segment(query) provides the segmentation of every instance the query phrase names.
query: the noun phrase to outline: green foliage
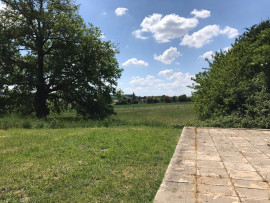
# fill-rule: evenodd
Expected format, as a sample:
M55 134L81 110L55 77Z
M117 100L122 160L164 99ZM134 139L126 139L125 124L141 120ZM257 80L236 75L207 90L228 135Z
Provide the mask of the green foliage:
M191 101L190 97L189 99L184 93L183 95L181 95L177 98L178 102L187 102Z
M231 124L226 127L254 127L269 128L270 114L269 97L270 99L270 21L268 20L253 26L237 39L228 52L221 51L216 53L212 62L208 61L210 66L203 72L198 73L194 79L196 83L193 87L195 90L193 96L195 103L195 109L200 119L205 120L209 119L215 121L225 119Z
M23 120L22 127L26 129L30 129L31 127L31 122L28 121L30 120L25 120L24 122Z
M131 104L138 104L138 101L136 96L134 92L133 93L131 99Z
M115 93L117 83L122 71L119 67L115 55L119 52L113 43L101 40L102 32L91 24L86 25L81 17L78 13L78 6L73 4L71 0L36 0L32 1L16 0L2 0L8 8L0 11L0 92L4 93L0 98L0 113L20 112L23 114L30 114L34 112L39 117L46 117L52 111L59 113L67 109L68 105L79 113L86 117L103 117L112 113L111 100L110 95Z
M154 103L154 98L149 96L147 97L146 98L146 102L147 104L151 104Z

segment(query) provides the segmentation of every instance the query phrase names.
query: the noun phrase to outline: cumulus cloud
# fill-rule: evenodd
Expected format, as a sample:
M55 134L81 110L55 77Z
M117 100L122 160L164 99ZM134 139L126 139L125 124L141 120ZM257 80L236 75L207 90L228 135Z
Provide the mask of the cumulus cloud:
M182 40L183 41L179 45L192 47L199 48L211 42L212 42L213 37L223 34L228 36L230 38L236 37L238 34L238 33L237 29L232 28L228 26L223 29L223 30L217 25L209 25L207 26L196 32L195 32L191 35L186 34Z
M145 66L146 67L150 65L146 62L142 60L138 60L137 58L133 58L128 60L121 65L126 66Z
M116 15L119 16L125 15L128 10L129 9L125 8L120 7L116 9L115 12Z
M165 64L171 64L177 57L181 56L180 51L179 53L176 47L170 47L170 48L164 51L162 55L158 56L155 53L154 55L154 59L160 61Z
M164 70L159 72L158 76L156 77L152 75L147 75L146 77L142 77L138 76L132 78L130 82L131 87L128 87L124 88L125 93L130 93L135 92L136 95L148 96L151 95L161 95L165 94L171 96L184 94L191 95L191 89L186 86L191 85L193 83L191 79L193 77L195 77L189 73L175 72L172 70Z
M199 11L196 9L195 9L190 13L193 15L197 18L206 18L210 17L211 13L211 12L207 10L203 10L205 9Z
M141 76L132 77L132 80L128 83L135 85L141 85L146 86L144 85L151 86L152 86L156 84L161 82L161 80L160 79L156 79L154 76L148 75L147 74L146 78L140 77Z
M160 71L158 75L160 76L167 77L171 76L173 72L173 70L169 69L171 70L168 70Z
M188 85L191 85L192 81L191 82L191 77L192 77L194 76L188 73L177 72L173 72L170 74L164 75L162 76L166 78L166 80L173 81L168 84L173 88L174 87L180 86L184 87Z
M199 58L204 59L208 59L209 60L213 59L214 52L213 51L209 51L207 52L206 52L202 55L199 56Z
M179 38L183 36L193 29L198 25L198 21L197 18L185 18L175 14L171 14L164 16L161 14L156 13L144 18L144 19L140 25L141 29L134 31L133 34L136 38L145 39L149 38L143 35L143 34L147 33L151 33L157 42L162 43L169 42L173 39Z
M137 31L133 31L132 33L136 38L145 40L149 38L150 37L144 36L142 35L143 31L141 30L135 30Z
M232 28L228 26L226 26L224 30L221 30L221 34L226 34L229 38L233 38L239 35L238 30L234 28Z

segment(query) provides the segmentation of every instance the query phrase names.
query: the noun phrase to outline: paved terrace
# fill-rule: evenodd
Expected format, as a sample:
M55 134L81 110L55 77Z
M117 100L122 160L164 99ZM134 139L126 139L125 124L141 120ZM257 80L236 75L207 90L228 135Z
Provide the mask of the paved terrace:
M270 131L266 130L227 129L185 127L176 149L159 190L156 195L154 202L159 203L179 202L182 203L189 202L193 203L202 202L216 202L220 203L227 202L270 202Z

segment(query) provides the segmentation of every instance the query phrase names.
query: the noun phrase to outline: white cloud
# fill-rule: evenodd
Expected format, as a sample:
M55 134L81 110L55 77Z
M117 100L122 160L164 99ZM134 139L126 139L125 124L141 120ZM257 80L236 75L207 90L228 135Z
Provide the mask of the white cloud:
M226 34L229 38L233 38L239 35L238 30L234 28L232 28L228 26L226 26L224 30L221 30L221 34Z
M206 52L203 54L199 56L199 58L204 59L212 60L214 55L216 54L211 50L211 51ZM223 48L224 53L225 52L228 52L229 51L231 47L227 47Z
M179 45L192 47L199 48L211 42L212 42L213 37L217 36L221 34L225 34L226 35L230 38L234 37L238 35L238 31L235 29L228 26L223 29L223 30L217 25L209 25L207 26L196 32L195 32L191 35L186 34L183 39Z
M173 70L169 69L171 70L168 70L160 71L158 75L160 76L167 77L171 76L173 72Z
M208 59L209 60L213 59L212 55L214 55L214 52L213 51L210 51L206 52L202 55L198 56L203 59Z
M162 55L158 56L155 53L154 55L154 59L160 61L165 64L171 64L177 57L181 56L180 51L179 53L176 47L170 47L170 48L164 51Z
M136 38L145 40L149 38L150 37L142 36L143 31L141 30L135 30L137 31L133 31L132 33Z
M191 85L192 85L193 81L192 83L191 77L195 77L189 73L175 72L172 70L163 70L165 71L160 71L158 75L159 77L160 78L150 75L148 75L145 77L136 76L138 77L132 77L132 79L130 82L131 87L129 87L123 88L125 92L126 93L130 93L134 92L137 95L145 96L158 95L163 95L163 94L171 96L184 94L191 95L191 89L186 86Z
M143 85L152 86L162 81L160 79L156 79L154 76L148 75L147 74L146 78L143 78L139 76L133 77L132 76L132 80L128 83L135 85Z
M194 14L196 18L205 18L210 17L211 13L211 12L207 10L203 10L205 9L199 11L196 9L194 9L191 13L193 16Z
M115 11L115 13L118 17L119 16L125 15L128 10L129 9L125 8L119 7L121 8L117 8Z
M227 52L232 48L230 47L225 47L223 50L223 51Z
M142 60L139 60L135 58L133 58L128 60L121 65L126 66L145 66L146 67L150 65L146 62Z
M164 77L166 78L166 79L174 82L171 83L171 85L172 87L183 86L191 85L192 81L191 83L191 77L193 77L193 75L188 74L190 73L175 72L173 73L169 76L169 75Z
M133 34L136 38L145 39L149 38L142 35L144 33L152 33L156 41L160 43L170 42L172 39L176 39L181 37L188 33L188 31L189 31L195 28L198 24L198 20L195 18L186 18L179 16L175 14L170 14L163 17L161 14L160 14L155 13L147 17L145 17L141 24L141 29L134 31Z
M107 12L105 11L101 13L101 15L106 16L107 14Z

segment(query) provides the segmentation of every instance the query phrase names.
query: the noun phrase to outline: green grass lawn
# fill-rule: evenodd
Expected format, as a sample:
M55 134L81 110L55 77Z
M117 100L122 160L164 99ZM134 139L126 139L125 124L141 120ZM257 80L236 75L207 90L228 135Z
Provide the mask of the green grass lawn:
M179 137L181 130L177 129L141 127L128 127L106 128L102 128L52 129L44 129L36 130L18 129L0 130L0 202L17 202L21 201L38 202L151 202L155 194L158 189Z
M175 148L181 133L181 127L195 120L192 105L172 104L168 105L151 105L128 106L116 108L116 115L102 121L83 120L70 111L61 116L51 116L47 119L41 120L29 117L21 118L15 115L0 118L0 202L151 202L156 194Z

